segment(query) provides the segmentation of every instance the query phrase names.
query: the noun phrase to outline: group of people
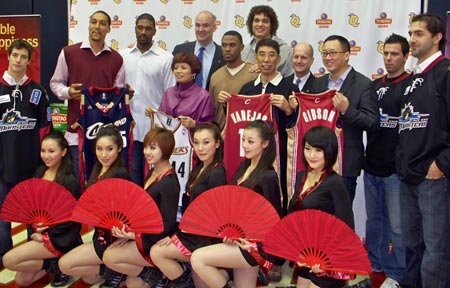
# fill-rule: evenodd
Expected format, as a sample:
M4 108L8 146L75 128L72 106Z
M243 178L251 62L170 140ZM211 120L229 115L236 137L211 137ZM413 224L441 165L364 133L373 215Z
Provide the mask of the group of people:
M104 44L112 20L104 10L95 12L90 16L88 40L63 48L49 86L60 100L68 100L68 130L64 135L51 129L48 111L48 98L44 89L25 75L33 50L25 40L15 40L8 49L9 65L1 80L0 113L0 205L13 185L27 178L37 177L63 184L77 199L80 195L80 168L79 139L73 124L78 120L83 87L127 87L132 95L130 105L134 123L131 167L126 167L122 156L126 144L117 128L107 123L96 132L94 146L95 160L86 187L106 178L123 178L142 186L156 202L163 218L164 231L157 235L131 233L122 227L114 227L111 231L96 227L92 241L82 244L79 223L69 222L50 227L34 226L28 242L11 250L10 224L0 220L0 256L5 267L17 271L16 282L21 286L28 286L51 270L56 276L52 283L54 287L65 285L70 275L81 276L86 283L104 282L101 287L116 287L126 279L127 287L164 287L170 283L178 287L226 287L232 278L235 287L255 287L261 259L280 266L284 261L264 252L263 245L242 239L220 241L179 231L177 227L177 212L180 189L185 191L182 211L200 194L209 189L227 184L242 185L264 196L281 216L303 209L318 209L336 216L353 228L352 204L356 191L356 180L363 169L367 219L365 242L373 270L387 275L382 287L448 287L450 280L449 250L450 198L448 179L450 172L449 132L450 62L440 53L445 44L445 28L441 19L431 13L414 16L409 29L410 40L394 33L385 40L383 56L387 74L372 82L350 65L350 43L344 36L336 35L327 36L320 52L323 63L329 73L318 79L309 71L315 56L310 44L303 42L291 48L276 35L278 20L275 11L267 4L251 8L246 24L253 40L246 46L237 31L225 32L220 46L213 41L216 17L209 11L200 11L195 20L196 41L176 45L172 54L154 45L155 19L147 12L137 17L135 27L136 41L130 48L117 52ZM321 126L311 128L297 144L306 170L298 172L293 190L289 190L288 129L301 123L303 108L297 99L303 94L320 93L335 89L332 103L339 116L334 125L343 132L343 141L338 141L335 130ZM235 94L248 95L270 94L272 120L250 120L239 139L245 159L235 172L225 171L222 134L228 125L229 103ZM175 140L172 132L164 128L150 127L149 115L156 110L176 118L190 133L198 164L190 172L186 187L182 187L169 160L174 151ZM351 275L332 273L298 262L298 287L344 287ZM418 59L412 74L405 72L404 66L409 54ZM338 151L342 151L339 176L333 168L338 158ZM351 287L371 287L370 278ZM363 131L367 131L367 146L363 145ZM145 166L151 168L144 178Z

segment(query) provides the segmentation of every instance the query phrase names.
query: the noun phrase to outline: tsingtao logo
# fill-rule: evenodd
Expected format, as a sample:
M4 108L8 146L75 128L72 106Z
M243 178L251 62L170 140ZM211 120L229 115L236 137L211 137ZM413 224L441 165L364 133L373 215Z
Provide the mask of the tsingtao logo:
M317 24L319 28L328 28L333 24L333 20L330 18L327 17L329 16L325 13L322 13L320 16L320 18L315 20L316 26Z
M392 25L392 18L389 18L386 12L381 12L378 18L375 18L375 24L377 24L379 28L388 28L391 23Z

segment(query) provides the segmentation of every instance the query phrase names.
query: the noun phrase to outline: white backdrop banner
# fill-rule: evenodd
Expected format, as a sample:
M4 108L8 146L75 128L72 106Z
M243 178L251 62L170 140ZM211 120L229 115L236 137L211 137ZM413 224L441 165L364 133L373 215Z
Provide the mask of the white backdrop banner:
M326 72L319 53L324 39L329 35L338 34L347 38L351 44L351 53L350 64L369 78L376 78L385 73L382 57L384 39L393 32L407 37L410 18L421 11L420 0L262 0L72 0L70 20L69 43L76 43L87 39L89 16L97 10L105 10L112 17L112 29L107 38L107 43L116 50L125 48L135 41L134 25L136 17L143 13L149 13L155 17L157 30L154 40L159 46L171 52L175 45L187 41L195 41L195 15L202 10L209 10L217 16L217 30L214 35L215 42L220 44L222 34L229 30L235 30L241 33L245 44L251 40L245 22L250 9L256 5L270 5L278 14L279 26L277 35L292 46L301 41L309 42L314 48L315 60L312 70L316 75ZM354 206L356 230L362 236L364 235L365 219L363 184L360 177Z

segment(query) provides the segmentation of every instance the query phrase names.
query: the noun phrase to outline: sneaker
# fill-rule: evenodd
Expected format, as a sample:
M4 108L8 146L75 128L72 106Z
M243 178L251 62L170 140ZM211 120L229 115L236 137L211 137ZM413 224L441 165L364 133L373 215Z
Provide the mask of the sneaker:
M357 283L352 285L348 285L343 288L373 288L373 286L371 280L368 278L365 279Z
M400 287L399 283L395 280L391 278L387 277L380 287L381 288L400 288Z
M63 273L56 273L54 279L51 281L50 285L53 287L59 287L66 286L68 283L70 279L70 276Z

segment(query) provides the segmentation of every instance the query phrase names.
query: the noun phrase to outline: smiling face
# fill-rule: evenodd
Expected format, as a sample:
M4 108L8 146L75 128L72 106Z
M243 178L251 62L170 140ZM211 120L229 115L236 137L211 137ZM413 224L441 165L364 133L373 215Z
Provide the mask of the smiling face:
M271 36L270 33L271 25L270 18L266 15L263 13L259 13L261 14L256 14L253 19L252 26L252 30L254 35L257 40L268 38Z
M102 166L105 171L109 169L114 163L117 159L120 152L122 148L117 145L114 141L112 137L108 136L104 136L97 139L96 144L95 151L96 149L96 156L98 160Z
M162 151L161 149L156 142L153 142L148 145L144 147L144 155L148 164L150 165L154 165L162 161Z
M293 67L297 77L300 78L304 76L308 73L310 72L310 68L314 61L314 58L310 46L304 43L298 43L293 49Z
M188 83L193 81L194 75L192 71L191 66L187 63L183 62L181 63L175 63L174 66L173 72L178 83Z
M200 12L197 16L195 20L195 32L196 38L200 45L204 47L210 44L213 40L213 33L215 32L216 28L215 22L214 19L210 13L204 12Z
M280 56L274 48L269 46L263 46L259 47L258 51L255 55L255 60L258 65L258 67L263 75L270 78L271 77L277 73L277 66L281 60Z
M323 170L325 166L325 155L323 149L311 146L306 141L304 149L304 155L307 162L310 168L315 171L319 172L323 171Z
M258 163L265 149L268 145L268 141L263 140L257 129L253 128L245 128L242 139L242 147L244 151L245 158L250 159Z
M215 141L213 133L210 130L204 129L195 132L194 137L193 144L194 150L199 159L203 162L205 168L207 166L213 161L216 151L220 146L220 142Z
M63 158L66 154L67 153L67 149L66 148L62 149L61 148L58 144L58 142L54 139L48 138L44 140L43 140L41 144L40 156L43 161L48 169L52 169L57 170L61 163Z
M107 34L110 32L110 25L108 22L108 18L105 14L98 12L91 16L88 28L90 41L99 42L104 42Z
M350 53L349 51L344 51L343 48L338 40L330 40L323 43L322 53L327 53L327 55L321 57L324 65L329 72L333 74L338 76L342 75L348 67L348 64Z

